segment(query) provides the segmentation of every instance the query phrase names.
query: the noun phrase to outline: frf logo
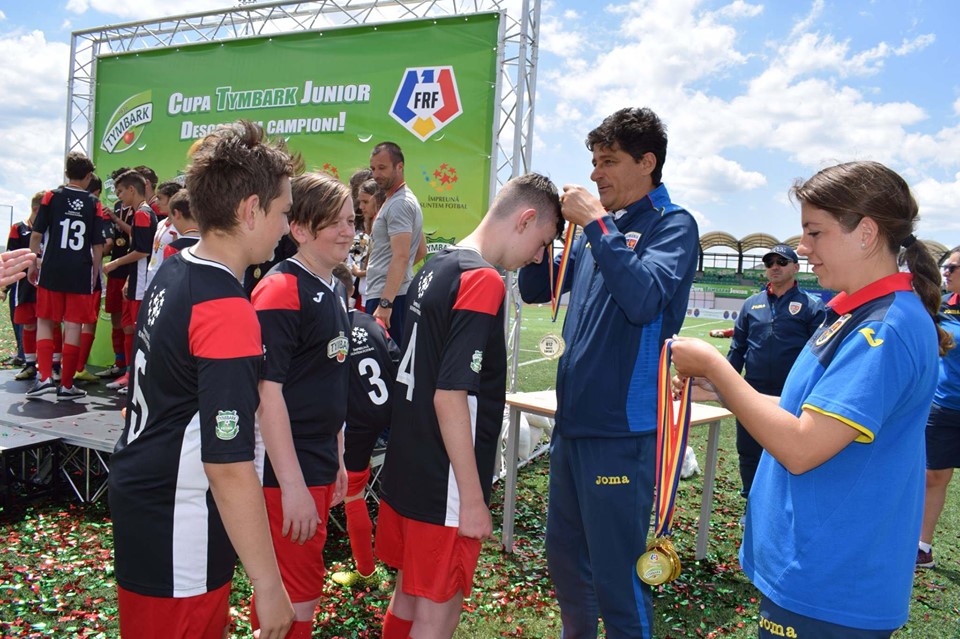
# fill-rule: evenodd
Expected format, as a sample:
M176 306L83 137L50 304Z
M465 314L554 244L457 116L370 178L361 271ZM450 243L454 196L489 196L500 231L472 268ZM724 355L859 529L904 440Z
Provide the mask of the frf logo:
M453 120L463 112L453 68L449 66L433 67L407 68L390 110L391 116L422 141L426 140Z

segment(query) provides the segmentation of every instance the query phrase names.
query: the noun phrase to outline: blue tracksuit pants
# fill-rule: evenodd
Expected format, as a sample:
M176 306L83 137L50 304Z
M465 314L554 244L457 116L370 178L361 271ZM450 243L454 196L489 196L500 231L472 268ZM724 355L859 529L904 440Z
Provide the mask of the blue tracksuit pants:
M555 585L563 624L562 639L596 638L598 630L598 617L603 617L608 639L649 639L653 632L653 612L650 588L638 578L635 567L637 559L645 552L654 491L656 433L620 438L565 438L558 432L551 441L549 491L546 547L549 570Z

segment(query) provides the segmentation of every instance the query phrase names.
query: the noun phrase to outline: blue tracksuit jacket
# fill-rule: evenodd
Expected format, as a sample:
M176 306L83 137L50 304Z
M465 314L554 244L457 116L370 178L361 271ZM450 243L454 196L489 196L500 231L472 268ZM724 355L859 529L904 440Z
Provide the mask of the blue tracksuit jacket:
M664 340L680 330L699 256L698 225L691 214L672 202L662 184L617 216L608 215L587 225L572 249L565 291L571 292L562 334L567 347L558 364L556 431L566 437L625 437L656 431L656 379L660 349ZM522 298L527 302L549 302L549 266L546 260L520 270L518 281Z

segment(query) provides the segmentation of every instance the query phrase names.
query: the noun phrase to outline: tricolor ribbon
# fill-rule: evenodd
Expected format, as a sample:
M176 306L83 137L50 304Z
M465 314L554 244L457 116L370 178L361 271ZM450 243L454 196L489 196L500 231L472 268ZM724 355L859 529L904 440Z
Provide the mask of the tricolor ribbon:
M656 471L656 493L655 504L656 520L655 537L670 536L675 506L676 493L680 480L680 475L690 427L690 410L691 404L689 392L691 381L688 377L684 382L677 411L675 414L671 383L670 369L671 359L671 340L666 340L661 352L658 375L658 417Z
M560 306L560 299L563 293L563 287L568 271L568 263L570 258L572 245L577 225L568 222L566 236L564 242L564 247L560 258L560 262L555 279L554 274L553 244L550 245L550 263L549 267L551 291L552 321L556 322Z

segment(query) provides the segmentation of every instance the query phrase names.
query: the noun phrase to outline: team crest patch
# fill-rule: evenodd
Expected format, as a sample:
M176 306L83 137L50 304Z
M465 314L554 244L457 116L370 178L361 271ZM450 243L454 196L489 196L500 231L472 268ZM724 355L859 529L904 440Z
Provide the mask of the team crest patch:
M239 432L239 419L237 410L230 411L218 411L216 418L216 425L215 432L217 437L222 440L231 440L236 437Z
M480 373L482 368L482 364L483 352L479 350L476 350L473 355L470 367L472 371L478 374Z
M802 303L798 302L791 302L788 307L788 310L791 315L795 315L801 311L802 307Z
M426 140L450 123L463 112L454 71L452 66L406 68L390 110L390 115L405 128L422 141Z
M339 363L343 363L346 359L349 351L349 340L341 330L338 336L334 338L328 343L327 350L327 356L332 359L335 358Z
M820 347L832 338L852 316L852 315L848 313L840 317L817 338L814 345Z
M641 236L641 234L637 232L630 232L625 235L626 244L629 249L634 249L638 242Z

